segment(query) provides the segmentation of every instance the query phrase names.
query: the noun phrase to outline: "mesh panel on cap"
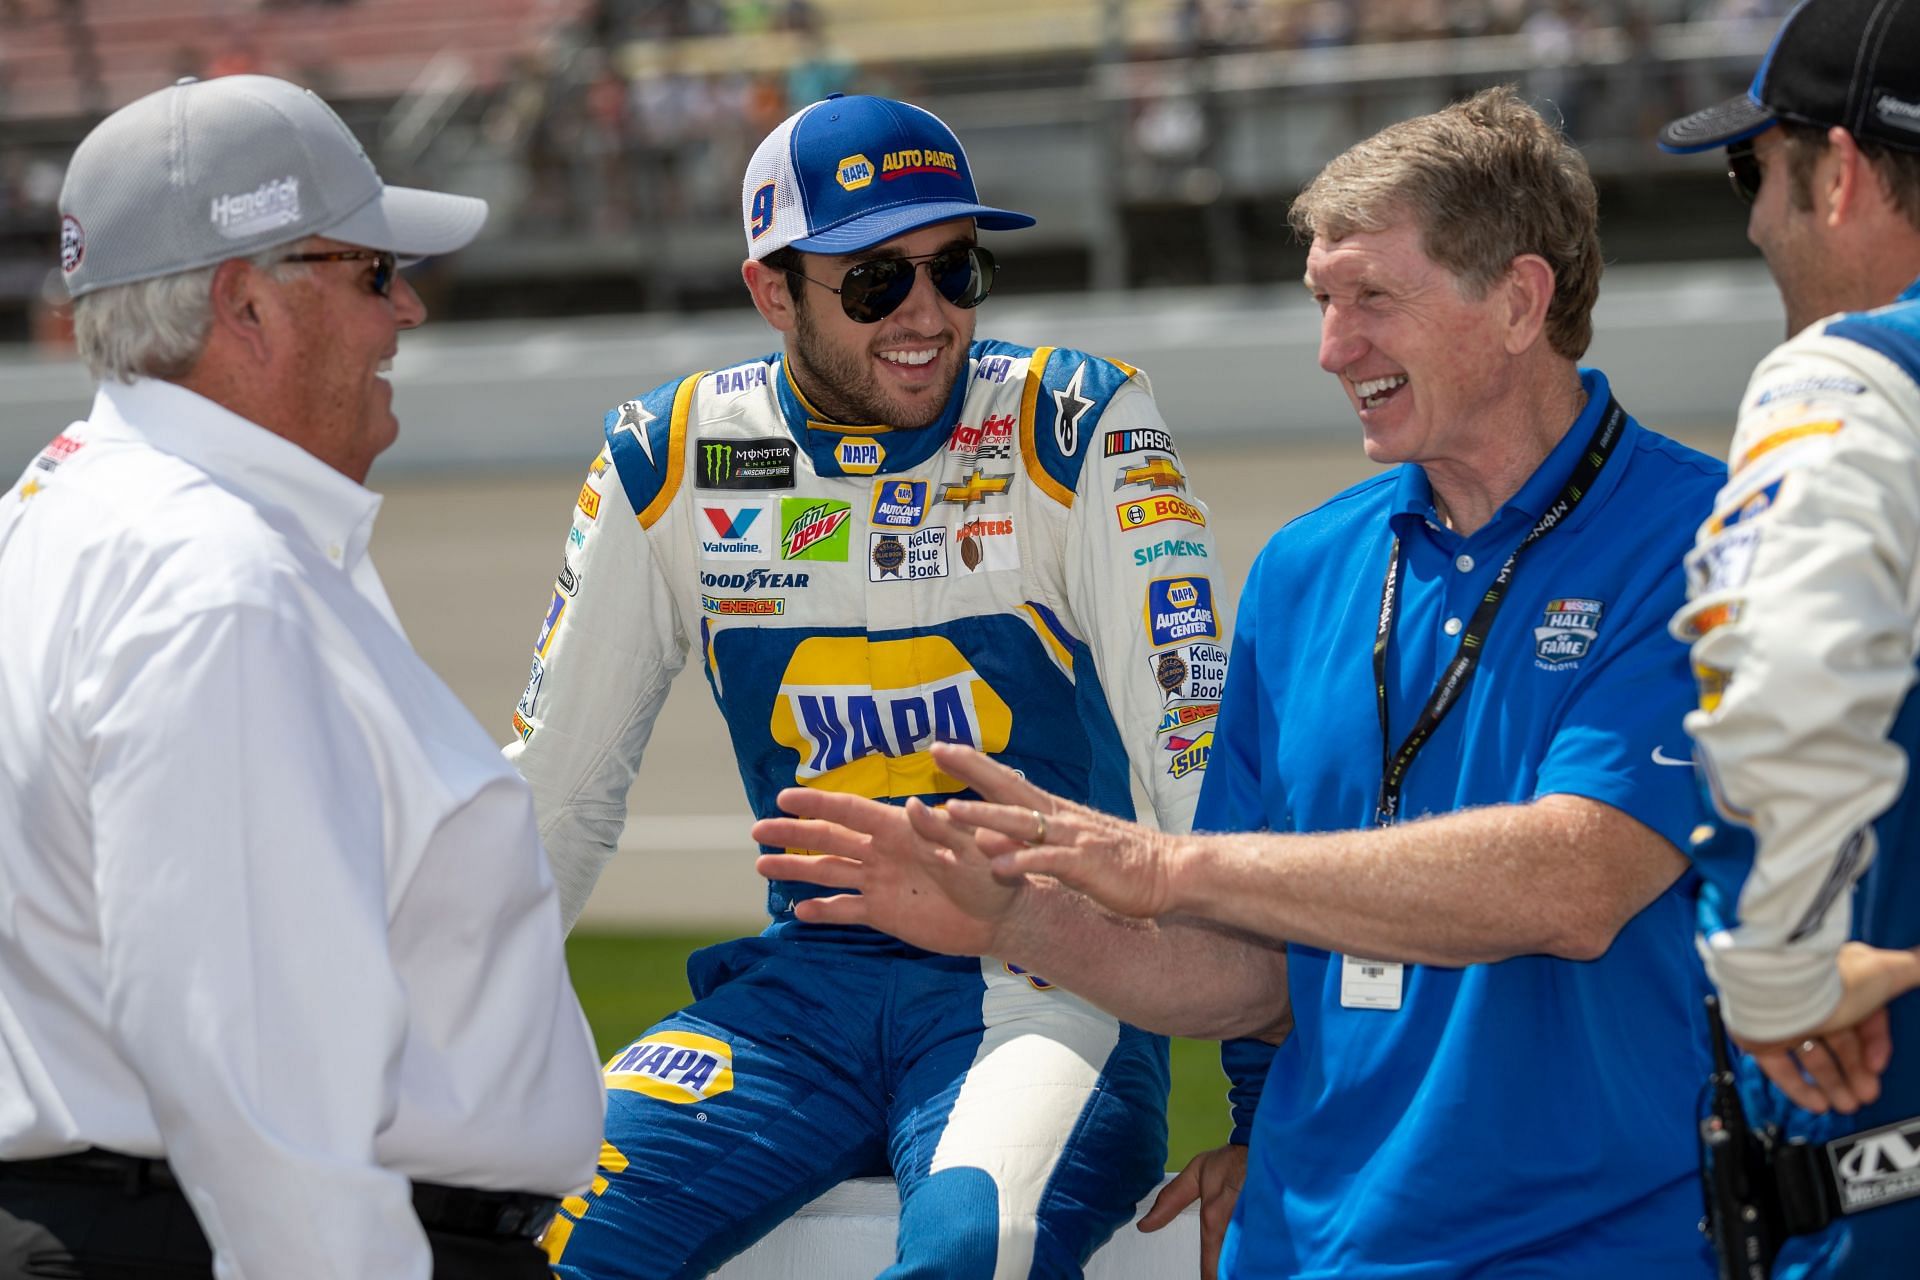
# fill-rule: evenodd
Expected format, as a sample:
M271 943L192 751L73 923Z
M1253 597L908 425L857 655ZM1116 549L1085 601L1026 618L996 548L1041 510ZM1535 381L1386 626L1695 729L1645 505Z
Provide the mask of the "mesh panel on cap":
M789 116L757 148L748 164L742 188L742 210L749 257L757 261L807 235L807 222L802 189L792 166L791 136L801 118L811 110L811 105ZM754 235L756 219L755 200L757 193L771 181L773 185L772 223L758 237Z

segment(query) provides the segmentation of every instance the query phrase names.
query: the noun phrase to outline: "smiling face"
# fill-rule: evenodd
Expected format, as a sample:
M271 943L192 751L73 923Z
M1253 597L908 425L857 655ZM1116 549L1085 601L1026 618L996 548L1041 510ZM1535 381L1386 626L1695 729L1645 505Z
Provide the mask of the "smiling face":
M312 263L280 285L290 319L300 339L287 345L286 381L299 391L299 444L351 478L363 482L376 456L396 440L399 426L392 410L392 389L384 376L396 351L398 331L419 326L427 316L425 306L406 280L396 272L386 297L374 288L376 265L369 260ZM320 237L296 247L301 251L320 253L356 247Z
M788 360L801 391L818 411L835 421L851 425L882 424L911 429L929 426L938 418L965 363L975 327L975 312L949 304L935 289L924 268L916 266L911 294L894 312L874 324L861 324L846 317L835 294L809 282L795 299L795 322L788 339ZM862 261L894 257L915 258L975 242L971 220L954 220L923 228L845 258L804 254L802 270L812 281L838 287L848 269Z
M1339 379L1361 422L1368 459L1380 463L1430 463L1471 457L1480 444L1481 424L1495 420L1494 407L1509 394L1507 331L1509 305L1498 282L1478 300L1463 290L1458 278L1425 254L1417 225L1403 219L1380 231L1358 231L1337 239L1316 238L1310 247L1305 280L1322 312L1319 364Z

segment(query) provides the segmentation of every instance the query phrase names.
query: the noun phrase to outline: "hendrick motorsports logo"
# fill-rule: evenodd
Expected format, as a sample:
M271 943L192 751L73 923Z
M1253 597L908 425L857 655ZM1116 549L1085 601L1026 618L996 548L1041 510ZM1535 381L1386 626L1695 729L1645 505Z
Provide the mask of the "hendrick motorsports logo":
M793 486L796 446L792 441L779 438L761 438L737 440L716 440L701 438L698 442L698 487L712 489L751 490L787 488Z
M1534 629L1537 665L1549 670L1565 668L1583 659L1596 638L1605 603L1594 599L1569 597L1550 600L1544 610L1543 625Z

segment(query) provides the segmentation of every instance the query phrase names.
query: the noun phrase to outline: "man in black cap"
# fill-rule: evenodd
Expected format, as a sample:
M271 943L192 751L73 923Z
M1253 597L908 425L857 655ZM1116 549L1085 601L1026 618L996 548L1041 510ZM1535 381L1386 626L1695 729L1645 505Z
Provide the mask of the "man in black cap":
M1824 1165L1843 1224L1782 1254L1782 1274L1881 1277L1913 1274L1914 1241L1920 1238L1920 995L1920 807L1907 775L1920 737L1920 699L1912 696L1920 618L1920 42L1920 0L1807 0L1790 14L1747 94L1669 124L1659 142L1676 153L1726 146L1734 189L1751 207L1747 234L1762 252L1785 300L1790 339L1760 363L1742 403L1728 482L1689 559L1690 602L1674 619L1674 634L1692 642L1701 704L1687 722L1723 822L1706 828L1694 861L1704 874L1703 947L1731 1032L1752 1056L1744 1093L1755 1118L1827 1145Z

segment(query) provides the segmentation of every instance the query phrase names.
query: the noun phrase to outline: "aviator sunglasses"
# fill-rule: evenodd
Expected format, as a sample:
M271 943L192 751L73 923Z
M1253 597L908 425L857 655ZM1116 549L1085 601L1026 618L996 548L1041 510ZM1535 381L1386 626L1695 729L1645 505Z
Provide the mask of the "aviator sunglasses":
M1728 178L1735 194L1742 202L1750 205L1757 199L1762 183L1763 173L1755 152L1754 143L1750 139L1733 143L1727 147Z
M936 290L948 303L967 310L977 306L989 296L997 267L993 256L981 246L957 246L926 255L872 259L858 263L848 270L838 288L796 271L803 278L837 295L847 318L862 324L878 323L905 303L913 288L916 268L923 265Z
M385 250L356 249L350 250L300 253L283 256L277 260L284 263L309 263L347 261L373 261L375 265L370 281L373 292L383 297L389 297L398 262L396 254Z

